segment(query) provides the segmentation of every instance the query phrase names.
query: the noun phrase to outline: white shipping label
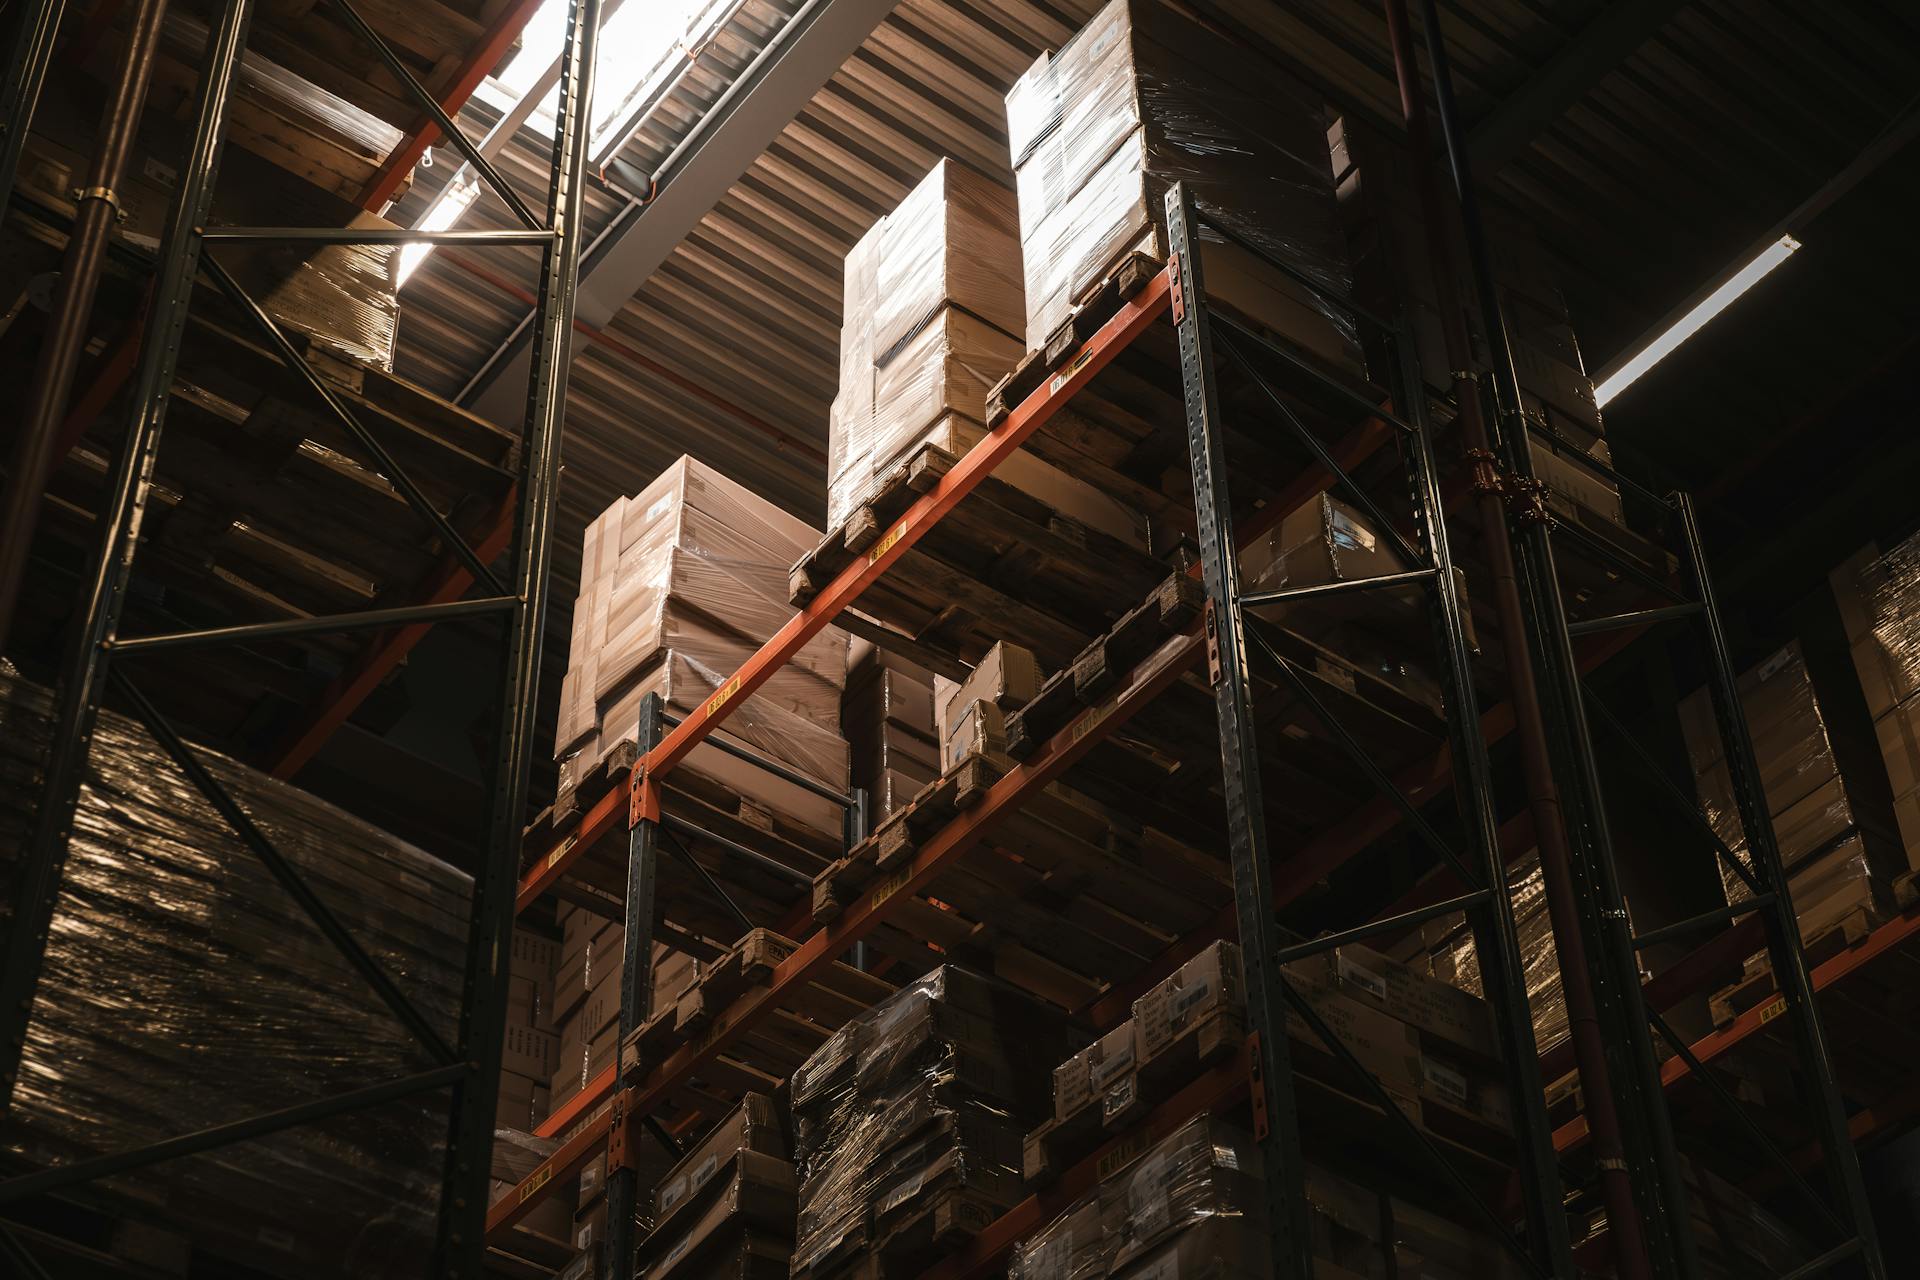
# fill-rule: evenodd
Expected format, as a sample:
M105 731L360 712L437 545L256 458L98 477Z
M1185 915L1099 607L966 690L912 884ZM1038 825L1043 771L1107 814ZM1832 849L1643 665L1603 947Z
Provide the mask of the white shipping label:
M1424 1078L1429 1088L1447 1102L1464 1107L1468 1101L1469 1095L1467 1080L1463 1074L1445 1065L1423 1057L1422 1064Z
M1134 1062L1134 1048L1130 1038L1122 1048L1110 1054L1103 1060L1092 1065L1090 1074L1095 1090L1103 1089L1117 1076L1131 1069Z
M663 1212L672 1208L688 1194L689 1188L686 1176L682 1175L663 1185L658 1194L659 1207Z
M691 1174L690 1190L696 1190L712 1177L718 1167L718 1153L710 1153Z
M919 1192L924 1185L927 1171L923 1169L897 1185L882 1198L878 1206L878 1211L884 1214L904 1203Z
M1201 980L1175 993L1172 1001L1173 1015L1176 1019L1182 1018L1195 1008L1208 1000L1212 990L1211 983Z
M1343 949L1336 951L1336 971L1340 980L1360 988L1381 1001L1388 997L1388 985L1385 978L1351 959Z

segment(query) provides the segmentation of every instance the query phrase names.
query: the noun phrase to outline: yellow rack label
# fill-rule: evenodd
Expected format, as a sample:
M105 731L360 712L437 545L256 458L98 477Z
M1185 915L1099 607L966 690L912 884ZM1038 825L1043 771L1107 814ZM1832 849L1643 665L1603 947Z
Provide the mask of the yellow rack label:
M704 716L711 719L726 702L739 691L741 684L740 676L736 675L717 691L706 703L704 709Z
M1085 348L1055 374L1049 384L1049 394L1058 394L1067 383L1092 360L1093 352L1090 347Z
M544 1164L536 1170L522 1186L520 1192L520 1201L524 1203L549 1182L553 1175L553 1168L551 1164Z
M1114 1148L1099 1159L1096 1168L1096 1178L1103 1181L1130 1162L1140 1153L1141 1148L1139 1138L1130 1138Z
M1759 1019L1760 1025L1764 1025L1785 1013L1787 1006L1784 997L1778 997L1762 1010Z
M903 521L871 547L867 554L868 563L872 564L882 557L903 537L906 530L906 523Z
M574 846L577 840L577 836L569 836L549 854L546 860L548 870L558 865L565 856Z

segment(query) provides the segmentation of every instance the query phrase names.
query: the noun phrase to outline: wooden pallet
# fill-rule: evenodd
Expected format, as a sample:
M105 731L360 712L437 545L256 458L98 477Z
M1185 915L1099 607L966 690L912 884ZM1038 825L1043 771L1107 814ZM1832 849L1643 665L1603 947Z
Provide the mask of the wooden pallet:
M725 1114L746 1091L773 1092L838 1028L895 990L891 982L838 962L819 979L785 992L777 1009L759 1019L754 1028L706 1066L689 1082L666 1121L676 1126L689 1106L713 1117ZM659 1009L621 1044L622 1072L633 1072L665 1059L682 1046L711 1036L726 1026L729 1013L741 998L768 985L775 968L797 949L797 943L765 929L754 929L710 964L671 1006Z
M1165 562L1148 550L1091 527L1002 480L989 475L888 574L862 594L858 615L842 615L842 626L956 679L995 643L1004 640L1031 648L1049 666L1069 659L1089 637L1112 624L1117 602L1137 598L1166 574ZM788 580L792 602L802 606L846 567L878 546L910 505L948 473L958 460L937 445L923 444L894 468L867 502L795 565ZM1144 538L1148 518L1139 520Z
M1709 1012L1716 1028L1725 1028L1747 1011L1772 999L1780 993L1767 953L1759 952L1747 959L1741 980L1720 989L1709 1000ZM1885 913L1870 904L1862 904L1816 936L1805 941L1803 948L1809 971L1862 941L1888 918Z

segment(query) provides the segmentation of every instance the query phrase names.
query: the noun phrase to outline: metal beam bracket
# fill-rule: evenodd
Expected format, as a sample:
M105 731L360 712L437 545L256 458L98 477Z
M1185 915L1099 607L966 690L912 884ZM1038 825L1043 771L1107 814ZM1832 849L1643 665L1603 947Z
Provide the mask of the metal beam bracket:
M1253 1132L1256 1141L1264 1141L1270 1130L1266 1093L1259 1049L1259 1031L1249 1033L1247 1053L1247 1068Z
M643 755L635 762L629 781L629 800L628 823L630 829L645 821L660 822L662 814L658 784L648 773L648 757Z
M607 1172L609 1176L620 1170L637 1170L636 1149L639 1144L633 1130L635 1118L630 1109L631 1089L622 1089L614 1094L610 1104L607 1157Z

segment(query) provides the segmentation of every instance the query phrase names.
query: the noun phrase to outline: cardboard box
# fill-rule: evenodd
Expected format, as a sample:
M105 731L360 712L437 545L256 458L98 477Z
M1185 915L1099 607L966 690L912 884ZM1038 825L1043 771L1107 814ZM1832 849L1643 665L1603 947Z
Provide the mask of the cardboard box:
M1136 1053L1142 1061L1150 1060L1170 1046L1186 1029L1220 1013L1244 1015L1245 999L1238 946L1218 941L1133 1003Z
M1499 1050L1490 1007L1480 998L1364 946L1350 945L1287 965L1287 976L1302 988L1333 991L1371 1007L1481 1058L1497 1058Z
M653 1220L657 1231L670 1232L690 1206L699 1202L701 1191L730 1170L741 1152L752 1152L779 1160L788 1159L788 1146L776 1104L766 1095L751 1093L744 1096L740 1105L672 1167L653 1191Z
M558 1058L558 1039L555 1035L527 1026L509 1025L506 1029L502 1053L502 1070L518 1075L534 1078L548 1077L555 1069Z
M735 1238L743 1228L758 1227L772 1234L790 1230L797 1210L797 1182L792 1164L751 1150L739 1153L730 1175L694 1209L678 1217L671 1229L656 1229L637 1250L642 1274L651 1280L700 1274L703 1255Z
M1057 1120L1065 1121L1085 1108L1098 1102L1112 1086L1134 1069L1140 1056L1137 1051L1135 1025L1131 1019L1107 1033L1083 1050L1054 1069L1054 1115Z
M992 703L984 700L965 702L956 700L949 702L944 724L941 758L942 771L950 770L970 756L977 754L997 762L1008 760L1004 713Z
M514 974L536 979L551 975L557 967L559 945L554 939L522 927L513 929L510 958L511 969Z

